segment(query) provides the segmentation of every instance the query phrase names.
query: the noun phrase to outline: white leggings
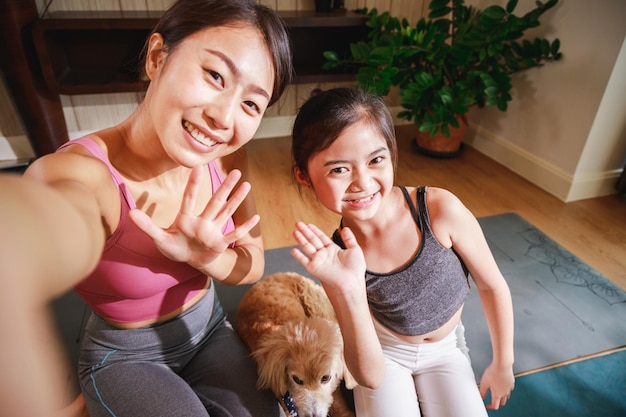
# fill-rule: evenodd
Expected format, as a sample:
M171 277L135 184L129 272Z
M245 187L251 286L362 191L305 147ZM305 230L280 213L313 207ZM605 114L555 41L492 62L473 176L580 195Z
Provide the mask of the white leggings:
M463 324L459 323L456 329L443 339L435 343L411 344L402 341L374 320L376 330L381 343L386 363L386 373L382 385L374 390L359 386L354 389L355 404L357 417L396 417L400 416L415 417L487 417L487 412L479 392L471 365L465 341Z

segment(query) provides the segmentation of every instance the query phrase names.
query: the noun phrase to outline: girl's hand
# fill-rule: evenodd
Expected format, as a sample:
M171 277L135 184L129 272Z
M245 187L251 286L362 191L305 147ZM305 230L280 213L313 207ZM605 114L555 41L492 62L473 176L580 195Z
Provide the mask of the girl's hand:
M510 397L511 393L514 388L515 380L513 372L511 367L498 368L494 363L491 363L485 371L481 379L480 386L480 392L483 399L487 398L486 397L489 390L491 394L491 401L486 407L487 409L498 410L500 406L504 406Z
M379 387L385 375L385 360L371 317L367 300L365 278L366 265L363 253L350 229L345 226L340 232L346 249L342 249L314 225L297 222L294 235L301 249L293 248L291 252L295 259L312 275L320 281L330 300L337 317L344 342L344 354L347 366L357 384L373 389Z
M222 231L228 220L242 203L250 190L250 183L244 182L234 190L237 183L241 177L240 170L232 170L226 177L223 183L211 198L200 215L193 214L198 192L200 175L205 166L199 166L192 169L184 193L179 213L170 228L163 229L154 223L150 217L140 210L135 209L130 212L131 217L138 227L151 237L162 254L172 260L187 263L192 266L199 269L211 263L226 250L228 246L245 236L259 221L260 217L256 214L224 236Z
M347 290L351 280L345 278L354 277L354 283L360 287L364 285L364 279L366 267L365 260L363 253L350 229L345 226L341 231L341 235L346 247L345 251L337 245L315 225L298 222L294 234L295 238L301 249L294 248L290 251L293 257L311 274L322 282L326 288L339 291Z

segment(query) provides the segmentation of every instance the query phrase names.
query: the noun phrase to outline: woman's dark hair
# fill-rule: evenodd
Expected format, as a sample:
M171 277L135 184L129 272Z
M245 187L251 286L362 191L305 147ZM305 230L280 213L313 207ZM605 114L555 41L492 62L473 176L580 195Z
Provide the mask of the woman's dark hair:
M239 24L247 24L258 29L262 35L271 55L274 71L274 85L269 105L273 104L279 99L287 85L291 82L293 74L292 55L290 40L284 23L275 11L266 6L258 4L253 0L177 0L163 15L153 29L151 35L158 32L163 38L164 44L168 52L172 52L185 38L197 32L207 28ZM145 61L147 50L147 42L142 55Z
M358 88L337 88L324 91L314 90L312 95L301 107L296 118L292 132L292 158L293 168L297 167L304 174L308 177L308 161L320 152L330 147L346 128L360 121L366 121L384 137L392 159L394 171L397 165L397 146L394 126L392 117L383 99L377 96Z

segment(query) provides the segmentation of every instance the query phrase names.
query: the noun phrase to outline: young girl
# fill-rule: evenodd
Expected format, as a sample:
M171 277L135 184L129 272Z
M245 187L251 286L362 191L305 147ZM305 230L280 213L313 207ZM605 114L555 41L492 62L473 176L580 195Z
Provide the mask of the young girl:
M72 285L94 312L87 323L79 360L80 383L90 416L195 416L280 416L279 405L270 392L256 390L257 373L255 364L228 322L216 296L213 279L232 285L258 281L264 270L263 246L249 183L239 181L245 177L246 155L242 147L252 138L267 107L276 102L292 76L291 53L286 29L276 13L252 0L179 0L163 15L147 41L144 70L150 82L143 101L128 119L119 124L67 143L55 153L44 156L31 165L22 178L0 179L0 189L8 190L9 209L3 222L20 225L19 240L13 233L2 236L0 243L17 246L10 264L11 276L24 283L16 286L14 302L39 309L43 301ZM41 368L46 381L38 388L51 387L56 371ZM40 392L30 392L31 401L38 402ZM16 290L33 298L25 301ZM39 409L50 406L47 399Z
M505 404L513 388L513 318L511 296L507 285L495 262L476 219L451 192L438 188L393 186L397 152L393 121L383 100L357 89L340 88L315 94L301 108L293 127L293 149L294 174L298 183L313 190L322 204L342 217L340 226L331 239L313 225L298 223L294 235L301 249L293 249L292 254L310 273L321 281L335 308L344 337L346 359L350 370L360 384L354 391L357 416L362 417L408 416L451 417L487 416L483 399L490 390L491 400L487 408L494 409ZM470 288L464 266L469 270L479 292L492 339L493 359L482 377L479 390L470 364L461 317L464 301Z

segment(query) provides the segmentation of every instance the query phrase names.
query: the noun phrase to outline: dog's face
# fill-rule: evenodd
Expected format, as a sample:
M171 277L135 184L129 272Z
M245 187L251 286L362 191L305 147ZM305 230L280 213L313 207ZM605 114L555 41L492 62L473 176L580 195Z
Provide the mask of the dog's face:
M325 319L315 318L307 318L302 320L289 323L274 332L268 334L259 340L259 348L254 354L259 369L259 388L270 388L277 398L282 398L285 393L289 392L298 410L298 415L302 417L326 417L333 400L332 395L344 376L343 343L337 324Z

